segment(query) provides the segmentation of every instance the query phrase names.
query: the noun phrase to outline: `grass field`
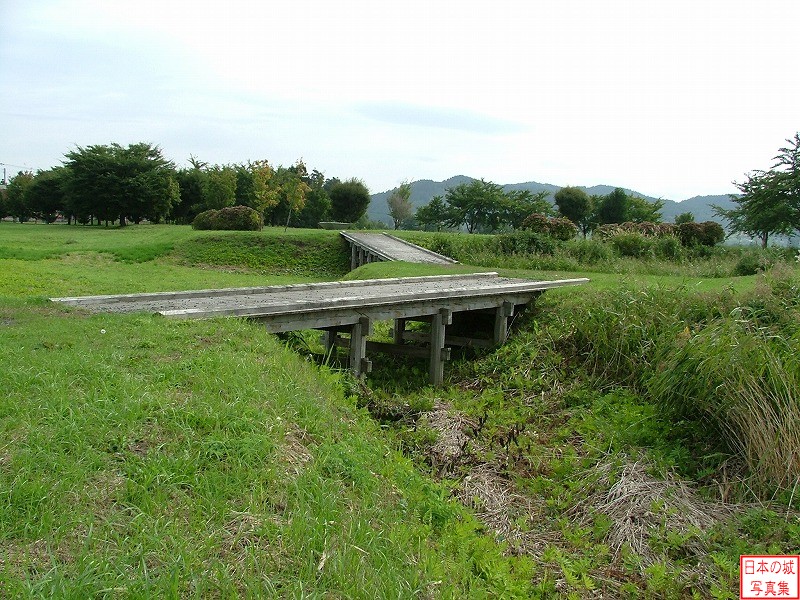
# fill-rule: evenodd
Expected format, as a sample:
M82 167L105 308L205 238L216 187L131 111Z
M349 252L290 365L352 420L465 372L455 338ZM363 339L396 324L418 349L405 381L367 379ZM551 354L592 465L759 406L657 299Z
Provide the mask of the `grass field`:
M693 266L684 273L549 271L376 263L346 275L348 255L335 232L266 230L257 234L195 232L185 227L143 226L115 229L0 223L0 597L283 597L382 598L737 597L739 553L793 554L800 548L796 486L797 438L791 421L759 409L796 407L800 275L796 267L778 266L765 276L703 278ZM587 276L593 281L582 289L549 291L501 350L455 359L447 368L447 386L436 390L424 384L424 363L375 356L375 370L364 384L316 362L249 322L233 319L179 323L148 315L92 315L50 304L47 297L477 271L538 279ZM765 368L752 380L734 366L741 358ZM769 444L770 434L786 441L781 455ZM743 434L752 425L768 433L762 440ZM707 387L718 376L742 385ZM733 398L755 417L729 409ZM770 461L788 466L777 476Z

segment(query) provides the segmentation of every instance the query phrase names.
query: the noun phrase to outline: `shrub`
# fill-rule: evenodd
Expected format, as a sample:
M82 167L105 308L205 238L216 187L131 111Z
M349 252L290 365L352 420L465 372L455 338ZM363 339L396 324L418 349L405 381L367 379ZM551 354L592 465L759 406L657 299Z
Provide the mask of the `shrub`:
M565 241L571 240L577 233L577 228L573 222L566 218L562 217L551 218L539 213L534 213L525 218L520 229L541 235L548 236L558 240Z
M225 208L218 210L210 210L199 214L192 223L192 228L197 229L229 230L246 231L257 231L261 229L262 225L261 217L257 211L247 206L234 206Z
M722 226L718 223L714 221L707 221L700 223L703 229L702 232L701 244L708 246L714 246L725 240L725 232Z
M546 215L539 213L533 213L524 220L520 229L543 235L549 235L549 230L548 218Z
M639 233L621 233L612 237L610 241L615 250L622 256L629 257L642 258L652 255L653 251L653 242Z
M569 243L565 246L565 250L568 255L583 264L595 264L613 260L614 256L613 252L609 246L602 242L594 240L576 240Z
M701 223L687 222L677 225L676 230L676 234L681 241L682 245L688 247L698 245L708 246L711 247L722 242L725 238L725 231L719 223L712 221L707 221Z
M562 217L549 218L549 234L555 239L563 241L568 241L574 238L578 232L576 225L569 219Z
M771 265L768 257L761 253L757 252L748 252L741 256L733 268L733 275L740 276L754 275L761 271L766 271Z
M556 248L556 244L552 238L547 235L531 231L517 231L509 233L501 234L496 237L496 243L500 252L507 255L514 254L545 254L552 255Z
M592 239L600 241L606 241L615 235L623 232L618 224L604 224L599 226L592 232Z
M656 256L663 259L675 261L681 258L682 254L682 245L679 239L674 236L670 236L657 239L654 244L654 251Z
M625 233L634 233L649 238L661 238L675 236L675 225L667 223L639 222L626 222L620 224L616 223L610 224L605 224L598 227L593 234L593 237L600 240L608 240L617 235Z
M192 222L192 228L196 230L210 230L215 229L214 223L218 211L211 209L198 214Z

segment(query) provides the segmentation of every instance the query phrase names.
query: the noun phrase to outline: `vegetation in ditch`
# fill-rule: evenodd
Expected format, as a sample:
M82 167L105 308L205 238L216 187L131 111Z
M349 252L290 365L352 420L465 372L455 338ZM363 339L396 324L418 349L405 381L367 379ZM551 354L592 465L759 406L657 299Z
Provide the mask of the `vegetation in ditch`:
M684 287L623 285L615 289L582 288L581 294L548 291L503 348L450 367L448 385L440 391L407 382L424 376L418 363L379 358L362 401L395 437L398 444L424 471L451 483L454 496L472 508L493 535L510 543L510 552L532 556L539 567L536 589L545 594L582 596L598 591L622 597L738 597L738 556L743 553L793 553L800 545L796 464L800 442L797 437L798 315L800 277L796 270L780 269L760 278L752 290L740 294L726 288L698 293Z

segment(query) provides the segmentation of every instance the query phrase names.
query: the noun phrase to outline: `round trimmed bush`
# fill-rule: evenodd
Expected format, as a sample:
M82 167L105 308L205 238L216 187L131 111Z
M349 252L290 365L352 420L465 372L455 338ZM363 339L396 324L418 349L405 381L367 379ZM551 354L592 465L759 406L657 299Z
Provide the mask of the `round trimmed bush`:
M725 234L724 230L720 224L714 221L707 221L702 223L688 222L679 224L676 228L676 233L683 246L689 247L697 245L710 246L714 246L722 242L725 238Z
M246 231L259 231L262 227L262 222L260 214L255 210L249 207L241 206L226 207L219 210L211 210L198 214L191 226L195 229L229 230Z
M192 228L196 230L210 230L215 229L214 224L218 211L213 209L199 213L192 222Z
M567 218L561 217L550 218L548 222L549 226L549 234L555 239L563 241L568 241L574 238L578 231L576 226L572 221Z

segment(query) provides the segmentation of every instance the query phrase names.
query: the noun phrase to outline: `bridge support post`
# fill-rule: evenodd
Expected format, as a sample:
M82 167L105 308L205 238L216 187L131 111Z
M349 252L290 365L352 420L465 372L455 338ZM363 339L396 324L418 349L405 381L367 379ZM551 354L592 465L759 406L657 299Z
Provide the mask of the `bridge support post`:
M358 266L358 249L356 245L351 241L351 270L355 270Z
M493 338L493 342L496 347L502 345L506 342L508 335L508 318L513 316L514 304L510 302L502 302L504 303L495 310L495 318Z
M431 384L435 386L439 386L443 384L444 361L448 358L449 353L445 349L445 342L446 326L452 323L452 312L448 309L442 309L433 316L431 321L430 346L429 379Z
M351 370L357 378L371 371L372 367L372 363L366 357L366 346L367 338L372 332L372 325L371 320L367 317L361 317L358 322L352 325L351 330L349 354L349 365Z
M406 319L394 319L393 336L393 340L394 344L401 345L404 343L404 335L406 328Z

